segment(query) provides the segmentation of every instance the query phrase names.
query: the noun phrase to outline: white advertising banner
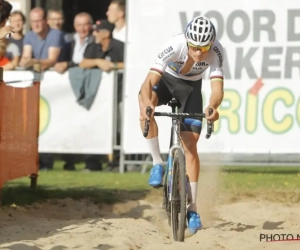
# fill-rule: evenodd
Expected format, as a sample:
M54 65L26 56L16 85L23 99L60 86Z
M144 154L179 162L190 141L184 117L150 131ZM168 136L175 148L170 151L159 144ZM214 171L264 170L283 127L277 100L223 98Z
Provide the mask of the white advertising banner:
M93 103L89 110L78 104L70 83L68 72L61 74L51 71L46 71L42 76L40 95L40 123L39 146L39 152L62 153L79 153L102 154L108 154L112 153L113 123L113 98L114 74L103 73L101 79L97 93ZM30 82L25 80L33 79L33 73L29 71L4 71L4 81L25 81L13 84L17 87Z
M282 2L269 0L237 1L225 1L217 0L210 4L204 1L192 0L166 0L162 1L144 0L137 1L129 0L127 20L128 24L126 59L124 114L124 130L123 137L125 153L150 153L139 126L139 110L137 98L139 90L156 56L160 52L163 44L173 36L184 31L187 24L194 16L201 14L210 18L215 25L217 32L217 37L223 46L225 54L223 59L225 76L224 85L225 97L219 109L220 119L215 125L215 132L209 140L205 139L206 126L203 127L198 147L198 152L275 153L300 153L300 86L299 82L300 70L300 7L295 1L289 0ZM166 153L169 147L171 118L156 117L159 128L159 139L162 153ZM207 70L203 76L202 86L204 99L204 107L207 106L210 93L210 84ZM171 111L168 106L157 107L156 111Z

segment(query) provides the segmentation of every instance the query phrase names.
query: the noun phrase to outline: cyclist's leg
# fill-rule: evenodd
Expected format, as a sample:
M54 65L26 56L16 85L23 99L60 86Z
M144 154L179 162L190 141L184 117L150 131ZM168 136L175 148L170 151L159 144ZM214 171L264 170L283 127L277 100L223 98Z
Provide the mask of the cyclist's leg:
M186 162L186 166L188 178L188 194L190 201L188 206L188 210L197 212L197 204L196 206L197 192L198 180L200 169L200 162L197 151L197 143L199 139L200 134L195 132L186 131L182 131L181 134L182 143L185 151Z
M150 119L148 136L146 138L146 142L148 146L151 156L152 156L153 166L157 166L156 169L158 169L159 174L164 171L162 167L163 161L161 157L158 138L158 127L154 116L153 119ZM158 103L158 99L157 95L153 90L152 95L152 102L155 107L156 107ZM141 108L146 108L143 104L141 99L141 95L139 93L139 104ZM145 121L141 121L140 124L141 129L142 133L144 131ZM155 183L159 182L159 180L157 181L156 179L160 179L159 175L154 181L150 181L149 185L153 184L155 187ZM160 183L156 184L157 185Z
M148 146L150 152L153 160L153 167L150 172L150 176L148 182L152 186L161 186L162 184L164 174L163 161L161 157L158 138L158 129L157 124L154 117L153 119L150 119L149 130L148 135L146 139ZM163 76L157 85L153 88L151 100L154 106L159 106L166 103L171 100L172 96L169 90L167 82L164 75ZM147 108L143 104L141 99L141 95L139 93L139 102L140 108ZM140 125L142 132L144 131L144 126L145 122L141 120Z
M185 152L186 164L188 179L188 190L190 202L188 206L188 214L189 228L193 232L195 232L202 227L199 215L197 213L197 208L196 203L198 180L200 169L200 163L197 151L197 143L199 139L201 131L202 125L202 120L186 118L181 126L181 134L182 144L184 148ZM202 107L201 84L201 80L192 82L188 81L182 82L181 81L182 89L185 83L187 89L192 86L193 90L186 96L184 96L179 94L178 98L183 105L182 106L179 111L190 113L203 113ZM182 91L178 92L182 94Z
M186 166L188 178L188 182L187 185L188 191L189 203L187 207L187 212L188 228L191 233L195 233L202 228L202 225L199 213L197 211L197 204L196 206L197 196L198 179L200 168L200 163L199 158L197 152L197 144L200 134L194 132L186 131L182 131L181 134L182 143L185 151L186 161Z

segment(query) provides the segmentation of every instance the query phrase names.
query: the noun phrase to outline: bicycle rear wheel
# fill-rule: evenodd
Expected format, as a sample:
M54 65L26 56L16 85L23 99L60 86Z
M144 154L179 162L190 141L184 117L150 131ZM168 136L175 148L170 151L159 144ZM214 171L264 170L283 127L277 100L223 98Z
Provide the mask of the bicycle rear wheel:
M175 241L184 241L184 234L186 226L186 209L187 203L186 184L185 159L182 151L176 149L174 154L173 167L172 183L171 198L171 225L172 229L173 237Z

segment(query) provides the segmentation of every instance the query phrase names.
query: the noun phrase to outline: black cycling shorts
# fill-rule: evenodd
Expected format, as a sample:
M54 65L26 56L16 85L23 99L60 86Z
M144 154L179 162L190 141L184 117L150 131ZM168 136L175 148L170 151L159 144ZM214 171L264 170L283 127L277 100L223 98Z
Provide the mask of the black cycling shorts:
M180 79L173 76L165 72L159 82L153 87L153 91L156 92L158 99L158 106L162 105L166 105L173 97L178 101L180 106L178 112L183 113L203 113L203 103L201 90L202 86L202 79L196 81L192 81ZM181 125L181 131L187 131L194 132L200 134L202 127L202 119L184 118Z

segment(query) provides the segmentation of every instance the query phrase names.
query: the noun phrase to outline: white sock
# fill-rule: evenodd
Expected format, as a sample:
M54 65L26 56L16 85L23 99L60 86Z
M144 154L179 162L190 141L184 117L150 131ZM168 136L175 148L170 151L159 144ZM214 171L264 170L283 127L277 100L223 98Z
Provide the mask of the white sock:
M188 182L188 186L187 184L188 190L188 197L189 203L187 207L188 212L189 211L193 211L197 212L196 198L197 196L197 188L198 182Z
M160 149L159 144L158 137L153 137L155 138L148 139L146 140L148 144L149 149L152 156L153 161L153 165L159 164L163 164L163 161L160 154Z

